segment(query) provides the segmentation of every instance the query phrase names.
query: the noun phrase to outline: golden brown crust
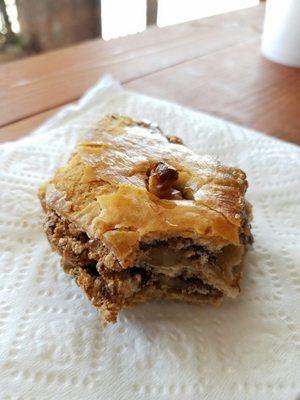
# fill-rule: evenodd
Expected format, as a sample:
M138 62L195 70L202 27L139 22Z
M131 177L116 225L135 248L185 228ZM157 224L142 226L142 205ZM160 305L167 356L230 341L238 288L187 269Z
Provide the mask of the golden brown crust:
M200 157L174 139L170 142L157 126L146 122L136 121L130 118L112 115L103 119L94 133L90 135L89 141L79 144L76 150L65 167L59 169L52 180L41 189L40 196L45 207L55 210L59 214L76 223L79 228L88 233L89 237L103 240L108 247L113 248L123 266L128 266L134 258L134 250L140 240L150 241L157 237L174 236L179 235L205 241L212 248L219 248L230 243L239 244L245 205L244 196L247 186L245 173L236 168L226 167L214 158L207 156ZM149 188L149 171L159 164L168 166L174 173L168 188L168 198L159 195L161 189L154 190L151 175Z
M246 249L252 238L250 230L251 207L244 198L247 185L245 173L237 168L227 167L214 158L207 156L198 156L183 145L181 140L173 136L165 136L157 126L145 121L136 121L128 117L112 115L104 118L86 142L79 144L65 167L58 169L53 178L39 189L39 197L46 214L45 231L53 249L61 253L64 270L73 277L89 298L95 307L101 311L103 322L115 322L120 309L154 298L165 298L198 304L203 303L219 304L224 296L236 297L240 290L239 283L242 271L242 262Z

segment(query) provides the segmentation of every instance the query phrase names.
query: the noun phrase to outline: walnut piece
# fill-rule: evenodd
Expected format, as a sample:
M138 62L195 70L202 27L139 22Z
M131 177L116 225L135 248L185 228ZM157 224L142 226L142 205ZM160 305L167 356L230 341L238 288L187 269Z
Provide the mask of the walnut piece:
M177 144L183 144L183 142L179 137L175 136L167 135L167 138L170 143Z
M150 170L148 187L149 191L157 196L157 197L167 199L181 198L180 192L172 187L175 182L177 181L178 177L178 173L176 169L164 162L159 162Z

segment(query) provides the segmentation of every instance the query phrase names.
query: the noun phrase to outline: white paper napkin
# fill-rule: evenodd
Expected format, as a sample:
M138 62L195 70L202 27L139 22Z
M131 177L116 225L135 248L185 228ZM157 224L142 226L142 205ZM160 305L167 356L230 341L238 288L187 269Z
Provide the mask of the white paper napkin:
M274 139L216 118L172 104L125 91L114 81L106 78L90 91L77 105L65 109L30 136L14 143L0 145L0 241L0 399L32 399L173 399L299 399L300 387L300 148ZM75 283L60 268L58 256L51 251L41 228L41 209L35 193L40 183L51 176L56 168L67 160L77 140L90 130L103 115L110 112L126 114L156 121L166 132L182 137L185 143L200 154L212 153L227 163L239 166L246 171L249 181L248 199L254 204L253 231L256 243L247 256L241 296L234 300L228 300L219 308L162 302L153 302L121 313L118 323L105 329L100 327L98 314Z

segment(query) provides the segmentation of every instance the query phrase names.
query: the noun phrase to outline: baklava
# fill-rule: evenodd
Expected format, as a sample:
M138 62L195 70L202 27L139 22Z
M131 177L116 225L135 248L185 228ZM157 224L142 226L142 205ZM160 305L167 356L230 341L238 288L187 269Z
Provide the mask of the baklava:
M225 296L233 298L239 294L243 260L247 247L253 241L250 229L251 207L244 197L247 187L246 175L241 169L226 166L211 156L198 155L184 145L178 137L165 135L157 125L146 121L138 121L126 116L108 115L101 121L96 129L83 142L78 144L67 165L57 170L53 178L40 188L39 195L45 214L44 228L52 248L60 254L64 270L72 276L101 314L104 323L115 322L120 309L153 299L171 299L197 304L206 303L219 304ZM201 154L201 148L195 150Z

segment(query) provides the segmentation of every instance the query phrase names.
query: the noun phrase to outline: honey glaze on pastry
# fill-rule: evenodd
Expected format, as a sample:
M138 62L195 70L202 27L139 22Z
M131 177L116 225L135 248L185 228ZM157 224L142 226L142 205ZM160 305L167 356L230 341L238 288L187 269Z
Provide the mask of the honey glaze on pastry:
M225 166L212 156L199 156L183 145L181 140L173 136L166 136L157 125L143 121L137 121L125 116L109 115L102 120L97 128L84 142L79 144L65 167L58 169L53 178L41 187L39 194L46 215L45 230L52 247L62 255L62 263L66 272L73 276L97 308L101 310L104 322L115 322L118 313L121 308L153 298L166 298L198 303L219 303L224 296L234 297L238 294L242 260L247 247L252 241L249 222L251 218L251 207L244 197L247 187L246 174L239 169Z

